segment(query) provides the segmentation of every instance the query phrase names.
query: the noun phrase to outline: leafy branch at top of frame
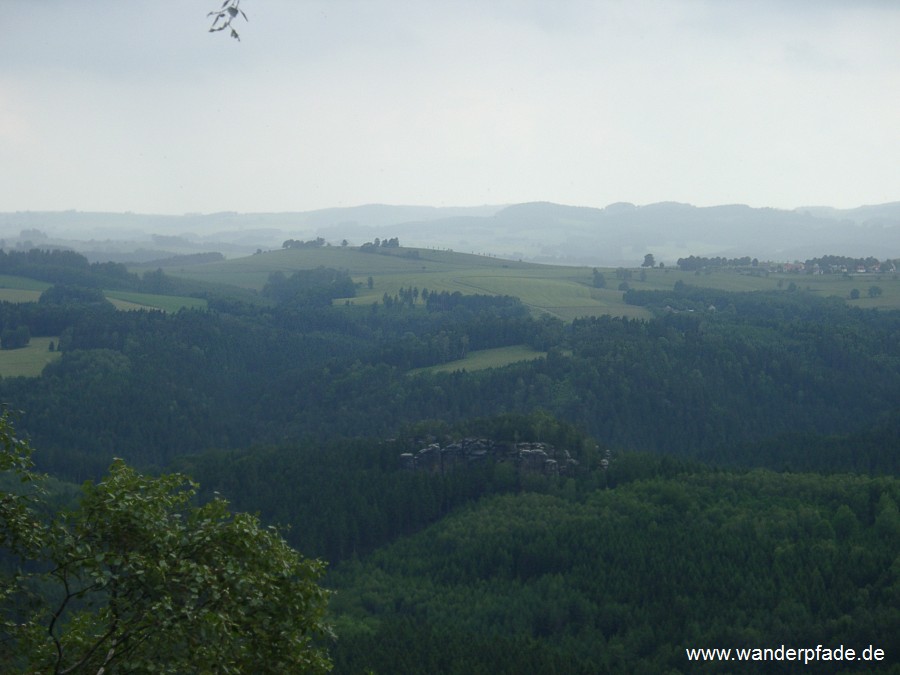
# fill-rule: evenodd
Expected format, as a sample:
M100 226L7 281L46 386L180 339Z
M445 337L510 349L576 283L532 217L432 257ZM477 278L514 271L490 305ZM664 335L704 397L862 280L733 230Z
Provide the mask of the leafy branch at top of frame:
M217 10L212 11L208 13L207 17L215 17L210 27L209 32L217 32L230 29L230 36L240 42L240 36L233 26L233 20L239 15L243 17L245 21L249 21L244 11L240 9L240 0L224 0L222 6Z

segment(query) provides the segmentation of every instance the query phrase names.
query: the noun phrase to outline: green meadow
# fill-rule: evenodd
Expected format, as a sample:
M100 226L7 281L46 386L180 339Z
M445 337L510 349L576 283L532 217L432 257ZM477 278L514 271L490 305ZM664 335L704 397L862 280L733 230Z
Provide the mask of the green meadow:
M119 310L159 309L169 312L175 312L182 308L197 309L205 309L207 305L206 300L198 298L179 296L172 296L124 291L105 290L104 295ZM49 288L52 284L21 277L5 275L0 275L0 302L24 303L38 301L43 291Z
M9 290L24 290L41 292L49 287L53 284L24 277L0 274L0 289Z
M481 350L469 352L465 358L430 367L413 370L410 374L443 372L470 371L485 370L491 368L497 368L519 362L535 360L546 357L546 352L535 350L524 345L513 346Z
M21 289L0 288L0 301L14 303L37 302L39 299L42 291Z
M326 247L322 248L274 250L245 257L165 271L172 276L254 292L262 290L272 272L290 274L296 270L329 267L348 271L359 286L356 297L337 301L359 306L381 303L384 295L396 296L402 288L416 287L422 290L516 296L537 315L546 314L568 321L583 316L611 315L638 318L650 316L644 308L624 304L620 289L622 269L600 268L606 278L605 288L593 288L593 268L524 262L443 250L401 248L364 252L354 247ZM895 274L816 275L772 273L758 276L727 270L705 273L685 272L672 268L632 268L627 283L634 289L670 290L676 282L731 291L772 291L793 288L823 296L836 296L862 308L900 309L900 281ZM206 308L206 301L199 298L107 290L104 295L120 310L156 308L172 313L182 308ZM50 283L0 274L0 302L35 302ZM874 285L882 290L880 295L869 298L869 291ZM859 298L850 300L853 290L859 291Z
M592 289L592 270L588 268L531 263L446 251L423 249L393 249L377 253L362 252L355 248L326 247L317 249L294 249L274 251L167 272L173 275L209 283L227 284L261 291L271 273L278 271L288 274L299 269L310 269L321 266L347 270L358 284L357 297L345 300L355 305L369 305L381 302L385 294L392 296L398 294L400 289L414 287L431 291L470 294L513 295L519 298L537 314L547 313L568 321L579 316L611 314L644 317L644 310L626 305L621 301L621 291Z
M271 273L278 271L288 274L300 269L311 269L319 266L347 270L358 284L357 296L345 301L355 305L368 305L381 302L385 294L393 297L402 288L414 287L427 290L516 296L536 314L548 314L568 321L581 316L612 315L635 317L648 316L643 308L626 305L623 301L616 269L600 268L606 279L606 288L593 288L592 268L524 262L443 250L401 248L381 250L377 253L363 252L357 248L325 247L306 249L284 249L167 272L172 275L209 283L227 284L258 291L262 289ZM628 284L635 289L670 289L678 282L733 291L763 291L786 290L793 284L799 290L826 296L838 296L859 307L900 308L900 283L895 275L838 275L772 274L756 276L730 271L706 273L684 272L671 268L632 269ZM868 298L870 286L882 288L880 297ZM860 299L850 301L850 294L854 288L860 291Z
M17 303L26 302L36 302L39 298L41 293L52 284L27 278L7 275L0 275L0 301Z
M204 309L208 306L206 300L198 298L119 291L104 291L104 295L117 309L124 310L153 309L160 309L167 312L176 312L182 308L193 309Z
M0 377L14 377L19 376L34 377L39 376L46 365L61 356L61 352L48 350L50 343L58 344L58 337L32 337L28 345L24 348L7 350L0 350Z

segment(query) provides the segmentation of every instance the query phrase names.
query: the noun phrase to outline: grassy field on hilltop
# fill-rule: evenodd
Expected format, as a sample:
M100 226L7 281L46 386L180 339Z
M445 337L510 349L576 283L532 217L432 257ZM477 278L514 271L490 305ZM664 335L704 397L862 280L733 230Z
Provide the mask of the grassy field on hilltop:
M181 269L167 269L166 273L179 277L258 290L262 289L271 273L279 271L289 274L297 269L311 269L322 266L349 271L355 279L365 281L368 276L379 277L397 275L404 277L421 273L436 274L468 266L458 262L450 263L429 251L421 251L421 260L396 254L389 255L360 252L357 248L326 247L305 249L285 249L260 253L245 257L192 266ZM396 249L402 254L413 249ZM474 259L478 256L466 256Z
M354 248L325 247L314 249L292 249L268 252L242 258L201 265L169 272L176 276L214 283L235 285L258 290L262 289L272 272L280 271L288 274L299 269L311 269L321 266L347 270L359 285L357 296L350 301L358 306L380 303L385 295L394 296L402 288L414 287L431 291L471 294L514 295L538 313L548 313L566 320L587 315L616 314L632 316L646 316L644 309L624 305L619 291L593 289L591 270L587 268L522 262L455 252L424 249L394 249L387 253L366 253ZM372 288L367 287L371 276Z
M634 317L649 316L643 308L626 305L623 301L616 269L601 268L606 278L606 288L593 288L592 268L523 262L443 250L417 249L383 249L377 253L363 252L354 247L325 247L320 248L276 250L245 257L168 271L171 275L260 291L273 271L288 274L296 270L329 267L348 271L359 286L357 296L349 301L356 305L380 303L385 294L393 296L403 287L472 294L512 295L518 297L537 314L547 313L565 320L586 316L607 314ZM774 274L753 276L728 270L697 274L670 268L632 269L628 284L634 289L671 290L676 282L731 291L765 291L786 290L791 286L823 296L839 296L860 307L900 308L900 281L892 275L832 275ZM871 285L882 289L881 297L867 297ZM860 299L849 301L852 289L859 290ZM372 288L367 287L371 276Z

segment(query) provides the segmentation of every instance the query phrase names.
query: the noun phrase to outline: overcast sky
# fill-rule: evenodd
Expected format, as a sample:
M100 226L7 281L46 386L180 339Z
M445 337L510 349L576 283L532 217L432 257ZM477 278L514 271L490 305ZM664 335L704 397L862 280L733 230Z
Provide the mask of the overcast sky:
M900 200L900 2L893 0L698 0L694 1L464 0L241 0L250 23L239 22L240 43L223 33L209 34L206 14L219 0L0 0L0 211L76 209L152 213L289 211L375 203L462 206L544 200L600 207L619 200L643 204L670 200L702 205L737 203L784 208L818 204L846 207Z

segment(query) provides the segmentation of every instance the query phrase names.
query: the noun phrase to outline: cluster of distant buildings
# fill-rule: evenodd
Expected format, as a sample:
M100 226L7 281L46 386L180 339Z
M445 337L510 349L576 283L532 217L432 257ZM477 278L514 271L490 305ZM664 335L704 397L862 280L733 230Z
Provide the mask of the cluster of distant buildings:
M721 257L708 258L696 256L680 259L677 263L680 270L687 271L710 271L716 269L729 269L739 272L755 274L775 272L779 273L830 274L895 274L900 260L892 260L888 259L881 261L874 257L858 258L828 255L802 262L798 261L777 263L773 262L762 262L748 257L729 259Z
M793 266L800 269L787 269L786 265L784 271L794 271L812 274L866 274L894 273L898 270L895 261L889 260L880 261L872 257L858 259L839 256L825 256L821 258L809 260L804 263L794 263Z

